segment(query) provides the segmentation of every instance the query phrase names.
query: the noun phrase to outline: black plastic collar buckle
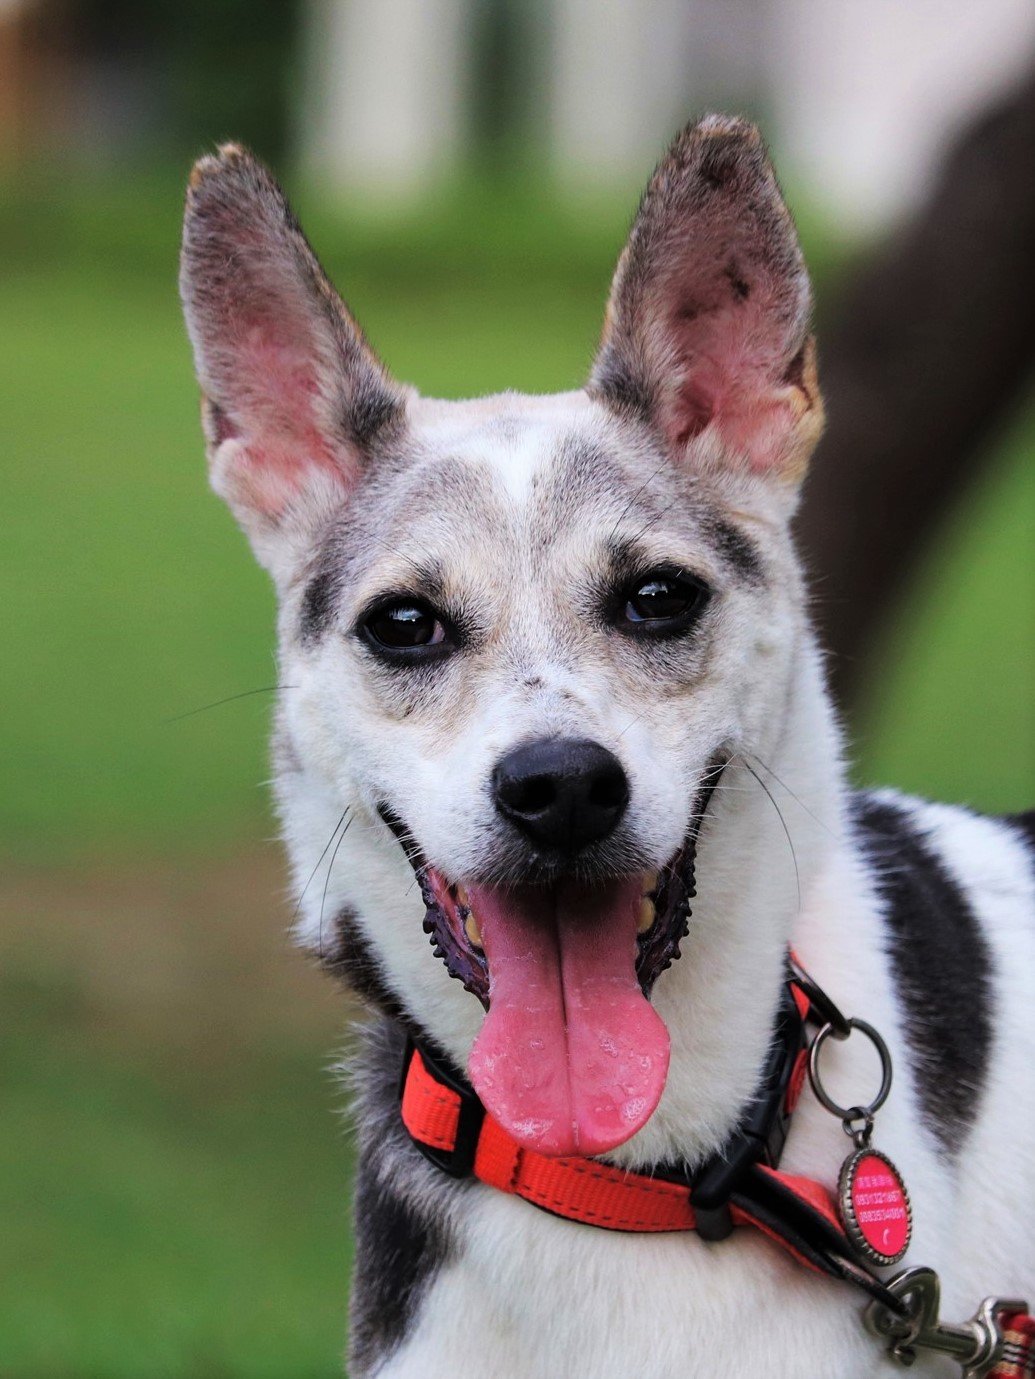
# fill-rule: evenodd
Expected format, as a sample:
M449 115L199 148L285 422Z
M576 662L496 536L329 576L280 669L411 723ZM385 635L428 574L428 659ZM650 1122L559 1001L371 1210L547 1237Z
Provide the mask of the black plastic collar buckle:
M418 1052L426 1068L435 1080L456 1094L460 1100L459 1113L455 1143L451 1151L428 1144L411 1135L412 1142L426 1159L450 1176L459 1179L473 1176L477 1147L485 1115L485 1109L471 1086L445 1059L430 1052L426 1046L409 1037L404 1055L399 1093L401 1102L414 1053Z
M694 1174L691 1184L691 1199L699 1235L706 1240L724 1240L733 1230L729 1199L752 1165L759 1163L771 1168L778 1168L792 1117L788 1108L788 1093L799 1054L805 1046L805 1026L788 979L784 985L771 1048L758 1089L726 1144Z

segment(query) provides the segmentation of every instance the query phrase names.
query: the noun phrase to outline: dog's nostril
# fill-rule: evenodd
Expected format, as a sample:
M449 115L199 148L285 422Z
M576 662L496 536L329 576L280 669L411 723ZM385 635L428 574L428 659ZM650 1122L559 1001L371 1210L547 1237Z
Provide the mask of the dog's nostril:
M598 743L577 739L551 739L525 745L509 753L499 763L493 776L493 794L498 811L536 843L561 851L574 852L610 834L621 818L629 799L629 785L619 759Z
M547 776L539 776L530 778L509 794L508 803L515 809L523 813L536 813L548 808L557 800L557 789L554 782Z

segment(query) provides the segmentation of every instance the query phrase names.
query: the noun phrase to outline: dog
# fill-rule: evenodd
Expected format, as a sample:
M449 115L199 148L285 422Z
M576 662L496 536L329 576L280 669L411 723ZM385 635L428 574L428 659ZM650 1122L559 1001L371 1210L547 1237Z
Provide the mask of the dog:
M281 694L274 733L275 791L301 906L298 936L372 1008L354 1073L359 1144L349 1362L352 1379L445 1379L476 1371L507 1379L710 1379L719 1374L870 1379L900 1366L860 1314L867 1301L907 1265L937 1271L944 1317L959 1321L985 1296L1035 1296L1035 1068L1033 816L1000 821L890 793L852 793L789 529L807 464L823 426L806 268L762 138L746 121L710 115L678 135L647 187L614 277L598 352L584 390L555 396L431 401L391 378L321 269L272 176L238 145L196 164L187 197L180 287L200 385L212 484L232 509L278 589ZM854 1144L886 1154L898 1225L911 1213L912 1241L896 1264L845 1262L840 1278L808 1265L816 1251L741 1195L737 1230L723 1201L707 1216L701 1166L727 1168L747 1108L755 1105L789 992L789 949L800 963L797 1014L832 1033L788 1122L807 1038L794 1039L777 1114L786 1132L778 1173L832 1195ZM607 1184L698 1204L698 1229L596 1229L597 1207L540 1210L549 1194L456 1174L456 1145L474 1127L481 1157L487 1124L512 1158ZM399 1113L402 1067L412 1096L456 1121L442 1145ZM960 1372L921 1339L916 1374ZM893 1067L893 1088L878 1111L876 1085Z

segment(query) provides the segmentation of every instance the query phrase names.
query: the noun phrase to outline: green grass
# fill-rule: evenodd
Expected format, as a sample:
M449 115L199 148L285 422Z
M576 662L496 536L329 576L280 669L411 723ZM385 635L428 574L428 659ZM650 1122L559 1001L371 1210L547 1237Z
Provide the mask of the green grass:
M277 872L260 853L203 872L174 863L114 876L97 869L0 880L6 922L0 933L0 1378L5 1379L239 1379L332 1376L340 1372L350 1256L348 1177L352 1153L339 1114L345 1096L329 1069L351 1008L288 950L271 903Z
M262 730L254 706L176 726L168 717L236 690L271 683L275 673L259 631L270 618L271 600L257 571L231 555L235 539L228 517L206 496L187 359L169 290L70 265L23 272L0 288L5 330L0 384L8 534L2 553L5 728L0 739L8 786L0 812L0 831L7 851L54 861L111 847L130 854L144 844L164 848L209 841L264 827Z
M335 1375L344 1343L349 1253L347 1162L332 1115L331 1086L313 1049L287 1056L279 1048L252 1049L230 1061L209 1049L194 1063L163 1056L161 1048L115 1057L89 1037L68 992L12 990L8 982L1 989L9 1013L22 1017L0 1053L5 1129L0 1141L0 1375L53 1379L67 1375L128 1379L215 1375L248 1379Z
M975 491L966 496L928 555L871 671L858 733L859 773L868 782L892 783L920 794L998 811L1030 809L1035 801L1035 542L1035 401L1032 397L1003 435L990 470Z

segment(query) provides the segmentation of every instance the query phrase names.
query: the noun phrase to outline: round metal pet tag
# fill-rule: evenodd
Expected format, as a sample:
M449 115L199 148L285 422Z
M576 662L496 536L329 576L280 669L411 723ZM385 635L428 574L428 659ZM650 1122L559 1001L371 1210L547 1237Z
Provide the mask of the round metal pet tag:
M898 1261L905 1253L911 1239L912 1219L909 1195L896 1166L882 1153L866 1146L848 1157L840 1172L838 1202L841 1219L850 1241L863 1257L879 1265L889 1265Z

